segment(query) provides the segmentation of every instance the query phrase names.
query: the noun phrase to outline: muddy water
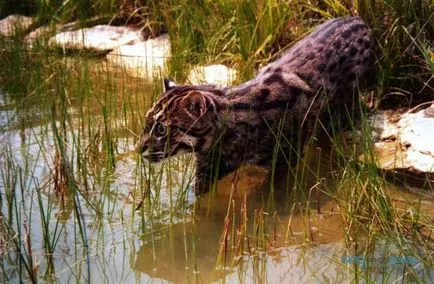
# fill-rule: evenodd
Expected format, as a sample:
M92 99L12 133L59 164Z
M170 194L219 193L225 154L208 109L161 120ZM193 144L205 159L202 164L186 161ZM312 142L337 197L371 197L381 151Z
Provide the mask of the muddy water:
M56 104L57 110L67 103L67 120L54 119L49 96L42 91L36 93L26 87L26 82L15 82L24 85L16 91L6 88L0 91L1 195L1 211L4 222L13 221L26 237L21 252L30 256L37 279L49 279L61 282L85 281L89 278L94 282L134 282L165 281L178 283L189 282L207 282L221 280L231 282L320 282L353 280L352 266L341 259L348 252L345 245L345 225L337 204L333 198L337 181L333 178L330 151L324 143L315 144L306 159L309 169L277 173L270 184L268 173L259 168L244 168L220 181L216 191L195 199L191 189L194 157L187 155L156 165L143 164L134 152L135 133L139 133L143 115L150 103L154 86L111 71L91 72L76 66L64 77L68 100ZM67 125L62 137L66 142L65 154L71 160L69 169L76 178L80 193L76 195L56 191L55 183L59 181L55 126L61 127ZM11 237L2 226L1 254L3 279L10 280L29 279L21 269ZM393 202L404 211L414 202L433 217L433 201L401 188L389 187L388 192ZM9 202L10 189L8 182L15 172L21 172L22 183L16 183L15 201ZM51 264L48 258L44 239L48 236L56 240ZM91 80L90 100L80 99L80 94L85 88L80 80ZM107 164L105 149L109 145L114 145L114 160ZM391 278L399 278L405 263L393 266ZM381 280L380 272L373 270L373 280ZM84 167L80 163L88 164L87 172L83 175ZM10 212L10 208L16 211L17 219ZM382 254L381 245L378 249L378 259ZM86 76L76 76L85 70ZM86 234L79 232L82 225Z
M343 234L340 217L334 212L336 205L320 193L311 199L311 204L294 206L285 201L288 197L285 193L286 189L275 187L276 194L271 193L267 176L261 169L245 168L238 173L237 182L233 185L234 175L227 177L218 184L217 192L197 199L193 206L194 214L191 221L174 225L166 229L165 234L154 243L142 246L137 254L136 269L158 278L163 278L175 282L190 282L196 280L206 281L224 279L231 281L241 279L248 281L268 281L274 283L278 280L291 279L295 281L300 280L315 279L318 268L330 267L330 260L338 261L343 252L342 242ZM329 269L316 279L320 280L324 277L336 278L339 270L339 265L333 265L333 269ZM253 220L265 222L266 236L253 233L258 230L253 224ZM307 214L298 209L310 206L315 213ZM242 235L244 220L247 224L248 235ZM227 255L224 256L224 241L227 246ZM200 273L194 274L194 269ZM299 273L306 269L305 273ZM224 237L227 232L228 238Z

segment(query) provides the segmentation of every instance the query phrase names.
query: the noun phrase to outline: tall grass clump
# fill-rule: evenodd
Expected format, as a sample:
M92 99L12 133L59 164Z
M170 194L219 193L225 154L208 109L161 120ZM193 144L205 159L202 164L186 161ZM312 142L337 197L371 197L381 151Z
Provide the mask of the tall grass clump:
M236 66L247 73L240 76L245 80L253 75L252 71L270 55L269 51L273 48L276 50L288 43L294 36L289 26L290 19L295 19L297 10L292 9L287 1L270 0L272 1L220 1L198 5L193 5L188 1L181 1L171 5L162 3L163 17L172 40L172 47L176 56L181 56L180 60L175 57L172 72L181 72L183 67L182 62L201 63L208 63L221 62Z
M140 26L145 37L152 37L166 32L170 35L173 55L171 67L172 76L184 80L187 69L193 64L214 63L224 63L235 67L241 71L239 79L244 80L252 77L255 70L279 54L282 48L290 45L322 21L339 16L360 15L371 26L376 44L376 66L372 84L376 86L376 104L383 107L404 106L413 105L433 98L434 89L432 75L433 69L434 7L430 0L412 1L397 1L375 0L349 2L340 0L292 1L275 0L194 2L182 0L172 1L103 1L62 1L54 3L43 1L24 1L14 0L15 5L4 4L2 13L6 15L22 7L32 12L45 23L65 23L79 19L85 26L87 21L103 16L101 21Z
M68 57L51 53L49 57L42 46L35 50L29 49L18 39L4 42L0 56L2 63L0 74L3 83L0 91L2 101L1 142L4 147L0 152L0 206L2 258L0 275L6 280L37 281L41 279L51 280L69 273L80 281L90 280L93 276L91 258L98 252L104 254L104 246L112 240L105 238L112 229L111 220L119 221L120 215L125 214L122 225L131 226L140 218L128 218L135 207L125 205L115 183L119 176L119 161L127 157L136 139L130 134L139 132L143 115L150 103L150 97L139 95L143 88L142 80L123 77L117 72L116 76L103 62L81 54ZM144 200L145 181L131 170L131 195ZM121 205L127 208L124 213L119 213ZM70 248L66 254L62 249L63 245ZM143 230L149 228L148 219ZM128 196L128 190L124 190L124 195ZM119 238L119 244L126 240ZM135 157L131 161L133 169ZM21 157L26 163L20 163Z
M377 82L380 104L385 107L398 105L407 106L434 99L434 84L432 80L433 69L434 9L432 1L421 0L423 1L360 1L360 14L365 17L373 29L373 36L377 43Z
M360 261L353 261L350 266L354 273L352 275L354 281L374 281L378 275L375 271L379 269L379 264L383 265L380 275L381 279L395 279L391 275L395 273L393 265L385 263L374 263L380 254L383 259L397 258L410 259L417 265L406 267L409 271L403 274L402 279L421 281L428 275L434 264L431 249L433 242L432 234L433 224L429 211L421 206L422 194L412 198L405 195L405 191L402 195L393 192L393 181L387 178L385 173L377 168L376 162L376 155L372 147L372 127L363 112L363 107L356 108L363 113L349 115L349 124L352 134L348 135L337 131L342 128L333 125L330 134L335 164L336 178L336 189L325 189L338 206L343 225L343 229L346 252L344 257L358 257ZM407 204L405 208L399 205L400 202Z

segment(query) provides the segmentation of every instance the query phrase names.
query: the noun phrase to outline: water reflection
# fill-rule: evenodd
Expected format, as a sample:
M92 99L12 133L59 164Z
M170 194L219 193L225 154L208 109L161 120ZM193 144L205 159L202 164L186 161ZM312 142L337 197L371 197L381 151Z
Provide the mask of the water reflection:
M197 199L192 214L185 217L187 221L158 229L151 239L146 236L140 249L137 253L134 269L152 276L179 283L192 282L197 280L208 282L228 277L243 266L244 258L255 255L265 258L272 257L279 263L281 247L341 242L343 236L340 217L336 212L335 205L320 186L314 187L318 178L311 175L306 180L305 195L310 197L308 203L294 202L297 198L292 197L291 192L295 184L294 175L290 173L279 173L275 179L274 187L270 187L267 172L260 168L246 167L233 174L226 177L218 183L217 190ZM308 272L304 277L309 277ZM302 249L298 253L303 254Z
M177 283L226 281L233 282L265 282L278 283L290 280L295 282L324 281L328 279L343 281L353 281L352 264L342 263L342 257L350 253L345 247L345 225L337 204L331 197L336 187L334 179L330 175L333 169L330 163L330 152L325 149L312 151L306 159L309 170L298 169L296 173L305 172L303 179L291 172L277 174L272 187L269 183L269 174L262 169L251 167L244 168L233 174L226 177L218 183L217 190L195 200L193 213L185 216L183 222L158 228L156 233L145 236L143 243L135 257L134 269L158 279L163 279ZM420 195L405 192L391 184L387 190L393 203L402 203L396 207L407 207L413 202L418 202ZM405 269L405 263L382 269L372 269L370 278L382 281L385 269L391 273L390 279L399 279ZM393 252L382 249L387 246L383 244L374 249L376 257L388 257ZM421 212L432 212L433 200L421 202ZM423 277L430 273L428 268L420 268L417 272ZM396 249L396 256L401 252ZM359 235L361 241L365 236Z

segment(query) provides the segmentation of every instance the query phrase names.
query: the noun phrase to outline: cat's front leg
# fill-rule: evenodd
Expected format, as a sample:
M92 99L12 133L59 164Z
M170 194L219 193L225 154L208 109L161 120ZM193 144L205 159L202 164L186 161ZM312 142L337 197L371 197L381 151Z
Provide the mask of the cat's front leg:
M200 159L202 158L197 158L193 189L196 196L198 196L209 191L210 190L211 182L211 177L212 173L210 168L205 160Z
M225 176L231 173L236 169L236 165L231 164L220 160L217 165L212 162L213 161L204 157L198 156L196 162L196 168L194 186L194 191L196 196L208 192L213 184L215 182L219 180Z

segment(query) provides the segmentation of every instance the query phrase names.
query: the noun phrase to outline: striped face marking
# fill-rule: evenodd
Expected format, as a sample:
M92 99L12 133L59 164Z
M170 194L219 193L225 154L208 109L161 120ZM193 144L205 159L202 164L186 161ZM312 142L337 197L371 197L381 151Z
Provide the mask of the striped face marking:
M141 149L143 157L148 160L157 162L175 154L202 150L203 145L209 145L207 139L213 139L208 136L212 130L212 123L207 120L216 115L216 105L210 93L193 86L187 87L173 87L167 92L162 95L155 104L148 112L146 116L146 126L141 139Z

